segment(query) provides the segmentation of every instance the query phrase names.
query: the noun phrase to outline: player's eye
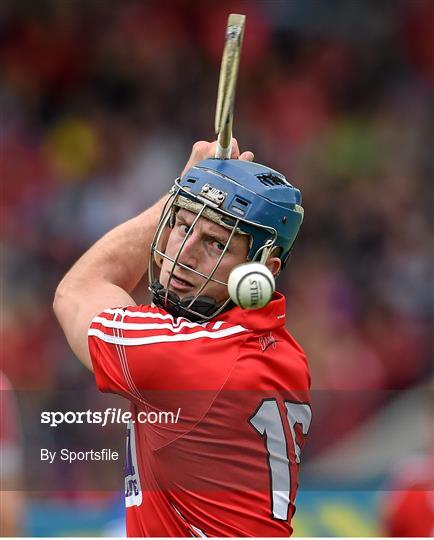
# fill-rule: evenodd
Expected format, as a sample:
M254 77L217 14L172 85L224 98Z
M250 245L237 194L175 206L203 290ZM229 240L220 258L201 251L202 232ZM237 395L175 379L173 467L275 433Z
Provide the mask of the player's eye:
M183 223L179 223L178 227L179 227L180 232L184 235L186 235L188 232L190 228L189 226Z
M223 251L225 248L225 244L221 242L217 241L214 241L213 244L219 251Z

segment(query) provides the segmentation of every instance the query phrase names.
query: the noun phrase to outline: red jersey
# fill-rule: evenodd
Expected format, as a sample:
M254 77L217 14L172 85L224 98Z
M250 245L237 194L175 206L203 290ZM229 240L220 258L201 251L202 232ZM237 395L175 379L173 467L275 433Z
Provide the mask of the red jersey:
M285 536L292 534L291 519L295 510L294 503L298 482L298 467L301 449L310 424L309 388L310 380L308 365L302 349L285 329L285 299L277 292L272 302L260 310L245 310L235 307L208 322L200 324L173 317L161 308L146 305L106 310L93 319L89 332L89 345L97 384L100 390L125 395L131 402L132 420L128 426L125 489L127 512L127 534L131 536ZM151 422L151 412L155 419L158 414L172 413L172 422ZM145 415L149 419L147 423L139 419Z
M411 458L403 463L399 463L399 471L392 477L391 490L386 493L382 502L382 521L383 529L382 533L390 537L434 537L434 455Z

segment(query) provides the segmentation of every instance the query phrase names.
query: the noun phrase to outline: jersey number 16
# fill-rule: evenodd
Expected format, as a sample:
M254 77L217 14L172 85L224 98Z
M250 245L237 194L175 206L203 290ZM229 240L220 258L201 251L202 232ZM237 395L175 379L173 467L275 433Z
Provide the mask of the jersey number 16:
M283 422L276 399L272 398L263 400L249 421L258 434L264 438L268 457L268 462L270 471L272 511L273 519L287 520L292 488L291 481L295 481L291 476L290 461L288 455L288 449ZM296 464L300 462L301 448L297 441L295 427L299 423L303 436L307 435L311 421L311 410L308 404L284 401L286 412L286 418L293 444Z

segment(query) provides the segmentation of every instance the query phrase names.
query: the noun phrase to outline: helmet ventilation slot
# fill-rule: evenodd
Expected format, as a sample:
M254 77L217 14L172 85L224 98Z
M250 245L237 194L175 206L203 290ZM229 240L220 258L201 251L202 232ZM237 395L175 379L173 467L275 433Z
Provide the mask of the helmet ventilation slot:
M236 213L241 216L244 216L250 203L247 201L239 197L235 197L235 198L230 208L230 210Z
M288 185L287 181L284 178L272 173L268 173L266 174L262 174L256 175L256 176L263 185L269 186L284 185Z

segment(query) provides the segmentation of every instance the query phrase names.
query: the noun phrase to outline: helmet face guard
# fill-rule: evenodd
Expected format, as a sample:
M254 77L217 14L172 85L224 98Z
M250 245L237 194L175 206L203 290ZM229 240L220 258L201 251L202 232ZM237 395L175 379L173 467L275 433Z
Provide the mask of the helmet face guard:
M301 223L303 215L300 192L291 186L282 175L262 165L236 160L205 160L188 171L183 178L178 178L170 191L171 195L164 208L151 245L151 255L149 265L149 281L154 303L162 307L175 316L182 316L195 321L204 322L214 317L229 307L230 301L229 297L219 306L212 298L200 295L209 283L213 282L227 287L227 283L214 277L236 233L250 236L250 247L247 260L265 262L275 246L281 248L282 267L285 264ZM217 261L208 276L179 262L180 257L188 239L191 235L197 222L202 218L207 218L231 232ZM163 245L163 233L173 226L176 212L180 207L197 214L173 258L168 256ZM170 285L176 266L200 276L204 281L194 296L181 300L176 293L170 291ZM160 262L164 259L169 260L172 265L166 289L161 285L156 277L154 261ZM279 187L276 198L275 185ZM286 205L279 204L281 198Z

